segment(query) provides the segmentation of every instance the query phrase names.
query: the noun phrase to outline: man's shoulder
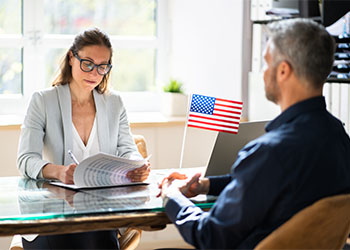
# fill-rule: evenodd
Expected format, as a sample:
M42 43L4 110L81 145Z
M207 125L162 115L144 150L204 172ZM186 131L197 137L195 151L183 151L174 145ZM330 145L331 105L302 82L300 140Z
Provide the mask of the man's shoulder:
M289 132L282 130L278 129L280 130L272 130L249 142L244 148L259 148L267 150L269 150L279 145L284 142L284 141L289 134Z
M309 154L323 152L328 153L330 144L331 146L340 148L347 144L349 149L350 141L349 136L346 132L342 123L336 118L328 112L319 112L314 114L305 116L300 116L294 120L283 124L277 128L270 131L254 141L253 143L257 144L264 149L272 151L282 157L284 156L288 157L295 156L297 158L304 154ZM339 142L343 140L343 144Z
M264 160L269 161L279 161L282 159L288 158L297 151L302 148L304 137L296 132L294 127L289 126L280 126L279 128L272 130L253 140L248 143L240 152L240 156L243 156L243 158L252 157L257 158L262 161Z
M311 143L318 143L335 140L336 138L343 137L349 137L346 133L344 125L341 121L326 110L322 111L316 112L298 118L293 122L292 126L292 130L294 137L304 141L304 143L310 142ZM288 131L288 127L283 130Z

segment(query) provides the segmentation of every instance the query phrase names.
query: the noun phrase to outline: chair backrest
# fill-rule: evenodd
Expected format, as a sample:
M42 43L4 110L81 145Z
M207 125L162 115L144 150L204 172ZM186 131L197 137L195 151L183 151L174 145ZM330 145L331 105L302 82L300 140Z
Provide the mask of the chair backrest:
M133 135L134 141L137 146L139 153L143 156L141 157L146 158L148 156L147 151L145 138L141 135Z
M255 249L259 250L262 249L342 249L349 234L350 230L350 194L343 195L337 195L325 198L322 199L307 207L300 211L285 223L275 230L257 245Z

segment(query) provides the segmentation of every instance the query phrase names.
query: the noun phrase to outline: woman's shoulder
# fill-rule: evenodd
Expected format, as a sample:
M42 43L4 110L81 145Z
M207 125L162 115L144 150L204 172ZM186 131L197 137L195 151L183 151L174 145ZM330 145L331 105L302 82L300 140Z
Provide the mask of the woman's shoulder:
M49 87L47 88L38 90L33 93L33 95L40 95L44 96L49 95L56 94L58 89L63 88L61 89L68 87L64 85L59 85L57 86Z
M115 102L115 101L120 102L121 102L122 98L121 97L120 92L117 91L112 89L109 89L102 94L99 95L102 95L104 99L108 102L110 101Z
M113 89L108 89L108 91L107 89L103 95L114 98L116 97L120 98L120 92Z
M53 86L55 87L51 87L43 89L38 90L33 93L31 98L32 100L32 101L48 103L54 103L58 101L60 95L62 95L62 93L60 94L58 93L63 91L63 95L66 95L66 91L64 89L67 87L65 86Z
M52 96L52 95L55 91L55 87L49 87L51 88L47 88L34 91L32 95L32 99L36 99L41 97Z

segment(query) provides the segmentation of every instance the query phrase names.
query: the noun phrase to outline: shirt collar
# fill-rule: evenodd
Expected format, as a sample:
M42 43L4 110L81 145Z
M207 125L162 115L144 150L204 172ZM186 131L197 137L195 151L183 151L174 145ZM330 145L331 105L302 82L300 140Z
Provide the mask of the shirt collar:
M272 130L276 129L283 124L288 122L294 119L298 116L304 113L307 113L314 110L325 110L326 108L325 98L322 96L317 96L297 103L291 106L283 112L273 120L268 123L264 129L268 132Z

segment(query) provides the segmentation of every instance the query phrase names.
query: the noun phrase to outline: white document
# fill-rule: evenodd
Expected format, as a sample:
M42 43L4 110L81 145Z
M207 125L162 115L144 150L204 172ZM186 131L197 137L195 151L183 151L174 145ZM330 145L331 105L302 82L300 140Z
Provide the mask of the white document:
M98 154L88 157L78 164L74 172L74 185L70 184L65 184L57 181L51 182L51 184L72 189L93 188L113 186L119 186L141 184L146 184L144 183L140 183L130 182L132 181L125 176L130 171L140 167L147 163L150 156L145 159L137 160L133 160L119 157L102 153L98 153Z

